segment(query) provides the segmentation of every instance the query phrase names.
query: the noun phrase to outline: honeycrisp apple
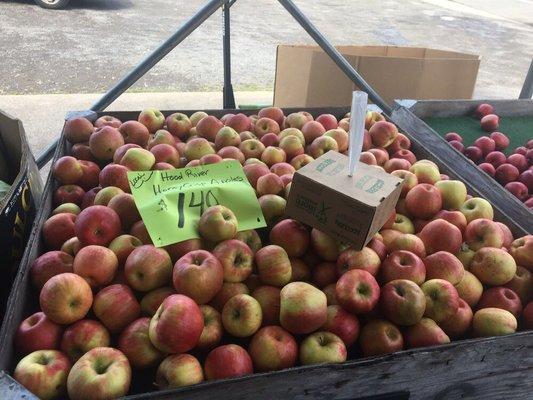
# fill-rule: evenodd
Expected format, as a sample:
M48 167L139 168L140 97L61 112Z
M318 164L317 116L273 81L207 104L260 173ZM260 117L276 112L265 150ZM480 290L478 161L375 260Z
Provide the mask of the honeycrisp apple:
M330 332L315 332L303 340L300 346L299 358L302 365L308 365L322 363L341 363L347 360L347 350L345 345L341 339L336 335Z
M198 227L201 236L210 241L217 242L224 240L232 239L237 232L238 226L237 220L233 212L228 208L221 205L213 206L204 211L200 219Z
M66 328L61 339L60 349L69 357L72 362L75 362L82 356L90 350L97 347L106 347L110 345L110 335L106 328L99 322L94 320L84 319L73 324Z
M240 294L230 298L223 307L222 314L222 322L224 327L227 332L236 337L247 337L251 336L260 328L262 320L262 312L261 307L255 298L246 294Z
M404 342L402 334L396 325L385 319L376 319L368 322L362 328L359 340L363 354L366 357L392 353L403 349Z
M128 283L133 289L145 292L167 285L170 281L172 273L172 265L170 257L164 249L154 247L153 245L144 245L135 248L129 255L126 260L124 267L124 272Z
M298 346L296 341L290 333L278 326L266 326L258 331L253 337L249 346L249 351L255 370L260 372L265 371L273 371L293 367L296 363L298 355Z
M220 242L213 250L213 254L220 263L223 270L223 279L227 282L241 282L247 279L252 272L254 254L251 248L243 241L235 239Z
M455 180L436 181L435 185L439 190L441 194L442 202L442 207L447 210L458 210L462 206L466 199L467 191L466 187L463 182Z
M280 293L280 320L281 326L290 332L296 334L306 334L314 331L321 327L327 320L327 299L323 292L309 284L304 282L292 282L283 287Z
M195 357L189 354L175 354L167 357L162 361L157 370L156 377L156 385L161 389L169 389L192 385L202 382L204 380L204 376L201 364Z
M39 350L53 350L59 348L59 343L63 329L60 325L53 322L42 312L37 312L22 321L17 330L15 336L15 346L18 352L22 354L27 354Z
M409 280L402 279L391 281L381 288L380 302L382 311L387 318L396 324L404 326L413 325L420 321L424 314L426 307L426 299L424 293L417 284Z
M286 252L282 247L275 245L268 245L259 250L255 255L255 260L260 280L265 284L282 287L290 281L291 277L291 264L288 256Z
M227 344L229 345L220 346L212 350L208 355L204 364L205 377L207 380L222 379L236 377L253 373L253 365L250 356L245 349L235 344Z
M132 367L141 369L150 367L154 365L160 360L162 359L163 355L151 342L149 336L149 329L150 319L145 317L146 318L139 318L126 327L119 337L118 344L118 349L122 351L127 358Z

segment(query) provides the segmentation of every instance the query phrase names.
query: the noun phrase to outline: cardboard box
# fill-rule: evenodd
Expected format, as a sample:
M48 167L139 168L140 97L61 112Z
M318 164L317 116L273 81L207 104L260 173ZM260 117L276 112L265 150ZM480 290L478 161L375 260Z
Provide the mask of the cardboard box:
M352 244L355 249L360 250L366 245L385 223L394 210L400 195L403 180L360 162L352 178L348 176L348 157L334 151L330 151L297 171L294 175L286 208L286 214L302 222L320 230L330 235L341 242Z
M336 47L373 88L391 105L395 99L471 99L473 94L480 62L480 56L462 53L424 48L387 46L340 46ZM277 49L277 59L274 96L274 105L280 107L301 107L346 106L350 105L352 91L361 89L355 86L328 56L317 46L295 45L280 45Z

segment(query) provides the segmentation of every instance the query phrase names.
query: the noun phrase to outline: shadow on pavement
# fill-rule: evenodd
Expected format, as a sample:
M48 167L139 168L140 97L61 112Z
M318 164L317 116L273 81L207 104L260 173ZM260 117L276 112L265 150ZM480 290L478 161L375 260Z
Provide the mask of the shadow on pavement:
M71 0L68 6L63 10L50 10L50 12L64 12L70 9L102 10L116 10L125 9L133 7L134 3L132 0ZM38 7L36 3L32 0L7 0L8 2L16 4L26 5L33 4Z

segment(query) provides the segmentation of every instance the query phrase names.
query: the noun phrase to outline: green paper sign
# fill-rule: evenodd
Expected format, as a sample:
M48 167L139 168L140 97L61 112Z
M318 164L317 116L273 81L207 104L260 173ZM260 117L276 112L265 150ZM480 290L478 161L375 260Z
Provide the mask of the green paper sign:
M232 160L228 160L220 163L172 170L128 172L128 179L134 200L151 238L155 246L159 247L199 237L197 226L202 213L208 208L215 205L224 205L233 211L238 221L238 231L265 227L266 223L254 191L247 179L239 162Z

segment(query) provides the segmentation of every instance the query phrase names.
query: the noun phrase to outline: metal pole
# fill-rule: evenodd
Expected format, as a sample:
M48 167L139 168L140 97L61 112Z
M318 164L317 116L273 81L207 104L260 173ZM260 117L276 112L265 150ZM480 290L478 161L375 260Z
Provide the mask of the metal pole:
M533 96L533 58L532 60L521 91L519 97L519 99L531 99Z
M234 94L231 79L231 43L230 10L232 4L227 0L223 6L223 55L224 75L223 98L223 109L236 109Z
M368 93L369 98L387 114L390 115L392 108L381 97L347 61L342 55L317 29L311 22L291 0L277 0L293 17L315 41L330 57L347 76L362 90Z
M179 28L173 35L162 44L125 76L89 109L95 111L102 111L108 106L130 87L188 36L199 26L213 14L227 0L211 0ZM38 168L42 168L53 156L58 140L57 140L39 154L36 161Z

